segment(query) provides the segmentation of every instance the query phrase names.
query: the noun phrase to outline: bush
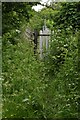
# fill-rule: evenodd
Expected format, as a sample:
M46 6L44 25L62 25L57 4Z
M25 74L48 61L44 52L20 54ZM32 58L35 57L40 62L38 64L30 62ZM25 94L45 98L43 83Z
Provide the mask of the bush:
M51 38L50 52L49 53L47 57L47 59L42 60L44 61L36 60L36 58L34 55L33 49L33 45L29 40L24 38L23 36L19 36L19 40L17 44L14 45L7 41L4 46L3 49L3 79L4 77L3 86L3 118L45 118L43 119L52 118L77 118L78 116L78 101L79 97L78 92L78 83L79 77L77 69L78 65L77 66L78 58L78 46L77 48L78 40L78 35L68 34L68 38L63 32L60 34L56 33L53 38ZM6 41L8 39L6 36ZM3 40L5 39L4 35Z
M42 69L43 63L39 62L41 61L36 61L33 51L33 47L29 41L22 38L21 38L18 43L19 44L12 45L14 44L9 43L6 45L3 51L3 79L4 77L3 86L3 118L5 117L12 118L17 117L15 118L25 117L29 117L33 118L38 116L43 113L40 113L43 108L43 104L42 102L43 100L42 95L43 97L45 87L46 87L43 81L43 79L41 75L40 74Z
M51 44L50 50L51 50L48 56L48 58L45 62L46 70L45 68L46 73L46 77L50 78L49 79L48 82L47 82L49 86L47 90L46 91L47 96L46 99L48 102L47 106L48 104L49 113L47 117L56 118L73 118L78 117L78 104L79 106L78 99L79 99L78 84L79 77L78 70L78 39L77 32L75 35L71 34L68 34L68 38L65 34L58 34L56 33L52 39Z

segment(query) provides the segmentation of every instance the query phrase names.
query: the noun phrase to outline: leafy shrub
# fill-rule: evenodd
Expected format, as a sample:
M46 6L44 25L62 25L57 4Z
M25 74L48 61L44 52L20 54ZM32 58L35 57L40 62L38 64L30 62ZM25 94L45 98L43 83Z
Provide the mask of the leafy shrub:
M21 38L18 43L18 44L13 45L13 44L8 43L5 47L3 51L3 79L4 77L3 86L3 118L6 117L10 118L19 117L35 117L39 116L40 113L43 108L43 102L42 104L43 98L42 98L44 91L45 87L46 87L43 81L43 79L40 74L42 69L41 66L42 68L43 63L41 63L35 59L33 51L33 47L29 41L22 38Z
M79 106L78 99L79 99L78 84L79 77L78 70L78 39L77 32L75 35L71 34L68 34L68 38L65 34L57 34L56 32L56 37L54 33L54 37L52 38L50 50L51 50L48 56L48 58L45 62L45 69L46 77L50 78L49 79L48 82L47 82L49 86L47 90L46 91L47 96L46 99L48 102L48 108L50 113L48 114L47 115L52 118L58 117L59 118L73 118L78 117L78 104Z

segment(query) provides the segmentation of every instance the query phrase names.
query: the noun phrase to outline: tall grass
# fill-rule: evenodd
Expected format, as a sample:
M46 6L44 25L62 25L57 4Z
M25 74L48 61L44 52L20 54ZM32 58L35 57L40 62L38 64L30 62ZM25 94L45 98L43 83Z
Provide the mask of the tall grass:
M52 38L51 47L51 51L49 55L48 53L48 59L43 61L37 60L36 59L34 55L33 48L33 44L29 42L29 40L24 38L23 36L20 36L17 44L13 45L8 42L7 43L3 48L3 80L4 78L3 85L3 118L46 118L63 118L78 117L78 97L79 97L77 88L78 82L79 76L78 78L77 65L77 60L78 56L77 51L78 51L77 44L77 39L78 39L76 35L70 36L66 38L66 34L62 34L62 36L54 36L54 38ZM63 54L62 52L61 50L63 50Z

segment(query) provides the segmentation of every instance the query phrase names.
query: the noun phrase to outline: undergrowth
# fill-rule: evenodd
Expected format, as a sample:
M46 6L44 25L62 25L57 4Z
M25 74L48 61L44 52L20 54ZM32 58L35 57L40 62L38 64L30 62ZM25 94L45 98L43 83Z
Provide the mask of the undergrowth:
M29 40L24 38L23 36L19 36L19 41L14 45L9 42L7 36L6 39L6 43L4 47L3 45L3 80L3 118L45 118L43 119L52 118L77 118L78 116L78 99L79 97L77 88L79 76L78 77L77 66L77 37L75 36L68 38L69 42L67 44L69 45L68 48L64 48L65 43L61 43L60 47L57 40L56 42L53 37L52 39L53 39L52 43L51 50L54 50L48 55L48 59L43 61L36 59L36 58L33 51L33 45ZM67 52L65 52L64 60L62 59L61 59L61 55L63 57L64 53L62 54L57 54L61 49ZM64 34L64 40L66 37ZM3 37L4 41L5 37ZM60 62L64 61L64 63ZM58 60L62 61L59 62ZM60 38L59 38L59 39L63 40Z

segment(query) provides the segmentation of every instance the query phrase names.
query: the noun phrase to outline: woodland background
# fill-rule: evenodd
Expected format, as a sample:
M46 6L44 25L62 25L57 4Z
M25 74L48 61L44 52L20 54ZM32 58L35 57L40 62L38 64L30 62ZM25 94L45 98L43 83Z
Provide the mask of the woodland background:
M2 45L2 57L3 61L2 64L2 68L3 85L2 83L3 91L3 108L2 110L3 118L37 118L41 119L54 118L79 118L79 102L80 98L79 93L79 89L80 85L78 83L80 76L80 2L63 2L55 3L48 5L43 9L41 11L37 12L32 9L32 6L36 5L41 3L34 2L36 3L22 2L19 3L15 2L2 2L2 34L3 38ZM34 42L30 39L26 37L25 33L27 26L32 31L37 28L37 32L41 30L44 23L44 19L46 19L46 24L49 29L54 31L54 35L49 39L51 40L50 47L50 51L47 56L45 56L43 60L36 59L36 55L34 55Z

